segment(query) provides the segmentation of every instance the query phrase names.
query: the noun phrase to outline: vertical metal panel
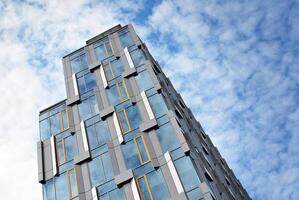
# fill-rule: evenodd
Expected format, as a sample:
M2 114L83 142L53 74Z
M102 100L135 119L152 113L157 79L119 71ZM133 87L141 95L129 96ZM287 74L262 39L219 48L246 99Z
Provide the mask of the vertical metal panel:
M100 67L100 72L102 79L104 88L107 88L108 85L105 74L102 63Z
M118 140L120 144L123 143L124 140L123 139L122 133L120 128L119 121L118 121L116 113L114 111L113 116L113 120L116 131L117 132Z
M57 175L57 167L56 152L55 137L52 135L50 139L51 150L52 160L53 176Z
M141 198L140 198L136 183L135 179L133 177L130 183L130 184L134 198L134 200L141 200Z
M84 121L82 120L80 123L82 137L83 143L84 151L89 151L89 146L87 138L86 130Z
M165 158L167 162L167 164L173 179L177 190L179 194L183 193L184 191L183 187L179 178L178 174L176 170L173 162L169 153L170 152L166 152L164 155Z
M74 91L75 95L78 96L79 92L78 93L78 88L76 76L75 74L72 74L72 76Z
M142 91L141 94L142 99L145 106L145 107L150 119L154 119L154 114L152 110L147 97L144 91Z
M134 64L130 55L127 46L124 50L125 55L127 60L130 67L130 68L134 68Z

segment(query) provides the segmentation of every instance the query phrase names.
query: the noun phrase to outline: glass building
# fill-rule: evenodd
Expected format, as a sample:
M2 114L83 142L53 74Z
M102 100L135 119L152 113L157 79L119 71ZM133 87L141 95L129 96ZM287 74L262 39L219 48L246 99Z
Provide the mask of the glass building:
M251 199L227 164L182 99L149 52L146 46L139 38L131 25L122 26L118 25L87 41L85 46L63 57L63 65L67 98L60 102L41 111L39 116L40 138L37 144L38 162L38 181L42 184L44 200L162 200L172 199L176 200Z

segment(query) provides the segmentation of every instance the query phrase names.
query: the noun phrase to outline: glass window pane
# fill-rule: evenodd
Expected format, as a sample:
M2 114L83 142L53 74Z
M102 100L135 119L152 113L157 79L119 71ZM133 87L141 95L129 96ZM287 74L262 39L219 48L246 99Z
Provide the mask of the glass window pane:
M67 177L66 173L64 173L59 176L55 178L55 182L56 196L56 200L65 200L69 199L70 195L69 197L68 186Z
M101 45L96 48L95 47L95 51L97 59L98 60L103 60L106 56L104 45L103 43L102 45Z
M66 138L65 137L64 141L66 156L66 160L68 161L73 159L77 154L77 145L75 136L70 136Z
M124 101L128 99L128 95L126 87L124 80L122 81L121 82L117 84L119 88L119 92L121 97L120 98L121 101Z
M109 56L113 54L113 52L111 44L109 40L106 40L105 43L106 50L107 56Z
M71 66L73 73L76 73L88 68L87 59L85 54L81 54L83 55L79 56L76 58L72 60L71 61Z
M89 103L88 99L86 99L82 101L79 105L79 113L81 120L87 120L85 119L89 118L90 114Z
M58 159L58 163L61 164L65 163L65 156L64 147L63 140L59 141L57 143L57 151L58 155L57 153Z
M84 93L86 90L84 76L81 77L77 79L79 91L80 93Z
M46 119L40 122L40 136L42 141L51 137L50 128L50 123L49 119Z
M112 80L114 77L111 64L109 63L105 64L104 63L103 67L105 74L105 75L107 79L108 80Z
M126 114L125 110L120 111L118 113L119 119L121 126L122 132L124 133L128 133L126 132L130 131L129 125L126 120Z
M168 190L165 184L164 179L160 170L156 170L158 171L154 171L148 174L147 177L148 182L151 189L151 193L152 193L153 200L166 200L170 199L169 191Z
M90 104L91 112L91 116L93 116L99 113L99 112L95 96L91 96L90 98L89 96Z
M174 162L176 168L180 177L182 183L186 191L188 191L194 188L199 186L200 182L200 181L197 174L189 157L182 157Z
M102 158L103 168L106 179L107 180L109 180L114 177L113 169L110 157L108 153L106 153L101 156Z
M84 76L85 78L86 86L86 90L90 90L94 88L96 86L96 82L94 74L90 73L89 73Z
M131 52L130 53L131 56L135 67L137 67L143 64L145 59L144 55L141 49L137 49Z
M153 87L154 87L154 86L151 80L147 71L145 70L140 73L139 72L137 77L136 75L136 80L139 88L141 92L142 91L145 91Z
M164 100L161 95L162 94L156 94L150 97L149 98L149 102L151 106L151 108L152 108L156 118L157 118L165 114L168 110Z
M197 188L187 193L188 199L191 200L197 200L202 198L202 194L199 188Z
M97 147L98 147L97 134L94 126L93 125L91 126L87 128L86 127L88 137L88 141L91 149L93 149Z
M135 139L137 140L135 140L139 150L140 156L142 160L141 162L143 162L143 163L149 160L149 159L146 148L143 142L142 136L140 136Z
M174 131L170 123L169 122L165 124L158 129L156 131L160 144L162 148L163 152L164 153L173 149L179 146L179 143L177 139Z
M69 121L68 123L68 118L66 110L63 110L61 113L63 124L63 130L65 130L69 128L69 123L68 125Z
M92 161L88 163L89 167L91 183L92 183L92 186L95 186L100 184L104 182L105 180L105 179L101 157L98 157L92 160Z
M109 193L110 199L111 200L124 200L126 199L122 188L121 188L114 190Z
M142 196L143 198L141 199L146 200L151 200L150 194L147 187L146 180L144 177L142 177L138 179L139 188Z
M122 146L123 154L125 158L126 165L128 169L132 169L138 166L141 164L139 159L137 150L133 140L132 140L123 145Z
M119 104L120 102L120 98L116 85L111 86L107 91L107 94L110 104L115 105Z
M55 200L55 195L54 188L53 179L51 179L47 181L43 186L43 198L44 196L43 200Z
M105 143L110 140L110 133L106 122L105 121L101 121L95 124L95 125L97 140L99 145L101 145Z
M50 117L51 131L52 134L55 135L61 132L61 124L60 113L58 113Z
M111 63L112 68L113 72L113 76L114 74L113 78L115 78L121 75L124 70L124 68L122 64L120 59L115 59L117 60L113 60Z
M71 197L74 197L78 195L77 187L77 183L75 171L74 169L73 169L69 171L69 178L70 184L69 182L70 187Z
M130 32L127 32L121 35L120 36L121 43L123 48L128 47L134 44L131 36Z
M132 130L138 128L141 122L141 118L139 114L138 109L136 106L132 106L130 107L126 110L127 112L127 116Z

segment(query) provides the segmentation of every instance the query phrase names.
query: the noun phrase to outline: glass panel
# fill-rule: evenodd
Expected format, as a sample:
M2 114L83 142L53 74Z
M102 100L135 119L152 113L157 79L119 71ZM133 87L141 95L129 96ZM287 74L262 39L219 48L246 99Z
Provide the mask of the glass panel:
M123 79L121 82L117 84L119 88L119 92L121 97L120 98L121 101L124 101L128 99L128 94L125 82L124 81Z
M128 47L134 44L131 36L130 32L127 32L121 35L120 36L121 43L123 48Z
M102 161L104 172L106 179L106 181L112 178L113 178L114 174L113 172L113 168L110 157L108 153L106 153L101 156L102 157Z
M91 116L93 116L99 113L99 112L95 96L90 96L92 97L89 97L90 102Z
M166 200L170 199L169 191L168 190L165 184L164 179L160 170L156 170L158 171L154 171L148 174L147 177L148 183L151 189L151 193L152 193L153 200Z
M90 172L90 177L92 185L93 186L99 185L105 181L105 179L101 157L98 157L92 160L92 161L88 163Z
M60 113L58 113L50 117L51 131L52 134L55 135L61 132L61 124Z
M156 118L157 118L165 114L168 110L164 100L161 95L162 94L156 94L150 97L149 98L149 102L151 106L151 108L152 108Z
M104 121L100 121L102 122L99 122L95 124L97 140L99 145L101 145L105 143L110 140L110 133L106 122Z
M132 59L135 67L137 67L143 64L145 59L144 55L141 49L137 49L131 52L130 53Z
M117 87L115 86L117 85L114 85L108 89L107 92L108 97L110 104L114 105L118 105L116 104L120 103L120 98Z
M42 141L51 137L50 128L50 123L49 119L46 119L40 122L40 137Z
M142 178L141 176L138 180L139 187L142 197L143 200L151 200L151 195L149 189L148 191L146 180L144 176Z
M130 131L130 126L127 122L127 120L126 111L124 110L118 112L119 119L121 126L121 127L123 133L128 133L126 132Z
M197 200L202 198L203 197L201 192L199 188L197 188L187 193L188 199L191 200Z
M142 164L143 163L149 160L148 153L147 155L147 150L144 143L142 136L140 136L135 139L137 147L138 147L139 153L141 160Z
M64 173L59 176L55 178L56 197L56 200L65 200L69 199L68 186L67 177L66 173Z
M95 47L95 51L97 59L98 60L103 60L106 56L104 44L101 45L97 47L96 49Z
M79 105L79 113L81 120L85 120L85 119L89 118L90 113L89 108L89 103L88 99L86 99L82 101Z
M111 44L109 40L106 40L105 43L105 45L107 56L109 56L113 54L113 50Z
M121 75L121 74L124 70L124 68L122 64L120 59L115 59L117 60L113 60L111 63L112 68L113 72L113 78L115 78Z
M63 140L59 141L57 143L58 162L60 165L64 163L65 163L65 156L64 147Z
M177 139L174 131L170 123L169 122L165 124L158 129L156 131L160 144L162 148L164 154L167 151L169 151L177 147L179 147L179 143Z
M66 155L66 161L72 160L75 155L77 155L77 146L75 136L70 136L66 138L65 138L64 142Z
M122 188L121 188L114 190L109 193L110 199L111 200L124 200L126 199Z
M180 177L182 183L186 191L188 191L194 188L199 186L200 182L200 181L197 174L189 157L182 157L174 162L176 168Z
M69 171L69 181L70 191L71 197L74 197L78 195L77 187L77 183L76 174L75 175L76 171L73 169Z
M71 66L73 73L76 73L88 68L87 59L85 54L81 54L83 55L79 56L76 58L72 60L71 61Z
M138 109L136 106L132 106L130 107L126 110L127 112L127 116L132 130L138 128L138 127L141 122L141 118L139 114Z
M63 124L62 122L63 126L63 130L65 130L69 128L68 119L68 118L66 110L63 110L61 113Z
M84 76L85 78L86 86L86 90L90 90L94 88L96 86L96 82L94 74L90 73L89 73Z
M94 125L91 126L87 128L86 127L88 137L88 141L91 149L93 149L97 147L98 147L97 135Z
M55 200L55 195L54 188L53 179L48 180L44 185L43 183L43 200Z
M154 87L154 86L151 80L147 71L145 70L140 73L139 72L137 77L136 75L136 80L139 88L141 92L142 91L145 91L153 87Z
M114 77L112 69L111 63L106 63L108 64L104 64L103 67L105 74L105 75L107 79L108 80L112 80Z
M77 79L79 91L80 93L84 93L86 90L84 76L81 77Z
M125 158L126 165L128 169L132 169L140 165L141 164L139 159L137 150L133 140L132 140L123 145L122 146L123 154Z

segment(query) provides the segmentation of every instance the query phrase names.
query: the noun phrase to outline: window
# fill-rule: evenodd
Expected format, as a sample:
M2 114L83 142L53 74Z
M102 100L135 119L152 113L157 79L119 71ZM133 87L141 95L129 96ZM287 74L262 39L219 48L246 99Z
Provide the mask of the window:
M108 98L109 100L112 105L116 105L129 99L129 97L125 81L123 80L121 80L121 81L110 87L107 91Z
M46 118L41 121L40 122L40 136L42 141L51 137L51 135L55 135L60 133L61 132L66 130L69 128L69 124L68 115L65 109L64 109L56 113L55 113L49 117Z
M123 48L128 47L134 44L134 43L131 36L130 32L126 32L124 33L119 36L121 41L121 42Z
M53 179L48 180L44 185L43 183L43 200L55 200L55 195L54 188Z
M170 123L170 122L167 123L159 127L156 131L160 144L162 148L163 152L164 153L173 149L174 149L179 146L179 143L176 137L176 136L175 132Z
M104 144L108 141L110 140L110 133L106 122L104 121L100 121L86 128L88 137L89 144L91 149L94 149Z
M79 112L80 118L81 120L85 120L99 113L98 107L95 96L93 95L91 96L90 96L86 99L82 100L82 101L79 105Z
M77 145L75 140L75 136L69 136L65 138L60 140L57 140L56 144L57 154L57 160L59 165L61 165L73 159L74 156L77 155L78 150L77 149Z
M74 168L72 169L67 171L68 181L68 187L69 195L69 199L73 199L74 197L78 196L78 192L77 179L76 169Z
M120 59L115 59L115 60L108 62L110 63L103 64L103 68L105 73L106 78L108 81L113 79L121 75L121 74L124 70L124 68L122 64Z
M125 196L122 188L119 188L115 189L103 195L101 195L99 199L104 200L126 200L126 197Z
M88 163L89 167L91 183L92 183L92 186L96 186L105 182L113 178L114 176L113 169L110 157L108 152L105 153L93 159L92 161Z
M124 145L122 145L122 148L124 155L127 167L128 168L134 168L144 164L150 161L150 158L147 147L145 143L143 135L139 135L132 140L128 142Z
M167 113L168 110L164 100L161 94L156 94L154 95L149 97L149 102L151 106L151 108L152 108L156 118L157 118Z
M78 85L80 94L85 93L85 92L90 90L93 89L96 85L96 80L94 74L90 73L88 73L78 78Z
M85 53L71 60L71 65L72 71L73 73L77 73L83 70L88 68L87 60L86 55Z
M96 45L99 45L95 47L95 52L97 60L102 60L109 56L113 55L114 51L113 50L112 44L109 40L108 38L107 38Z
M56 196L56 200L66 200L70 198L68 186L68 180L67 173L62 173L64 174L61 174L57 177L55 179L55 184Z
M140 124L141 120L139 113L137 109L138 108L134 106L130 106L130 107L124 109L117 112L118 121L119 121L121 129L123 134L125 134L137 128L138 128L139 124Z
M153 87L154 87L154 86L148 73L145 69L144 71L138 73L138 76L136 76L136 80L139 88L141 92L142 91L145 91Z
M137 49L131 52L130 53L132 59L135 67L137 67L143 64L144 64L145 57L143 51L141 49Z
M164 179L160 170L156 170L158 171L153 171L145 175L141 176L137 178L137 184L140 195L142 200L166 200L170 199L169 191L168 190L165 184Z

